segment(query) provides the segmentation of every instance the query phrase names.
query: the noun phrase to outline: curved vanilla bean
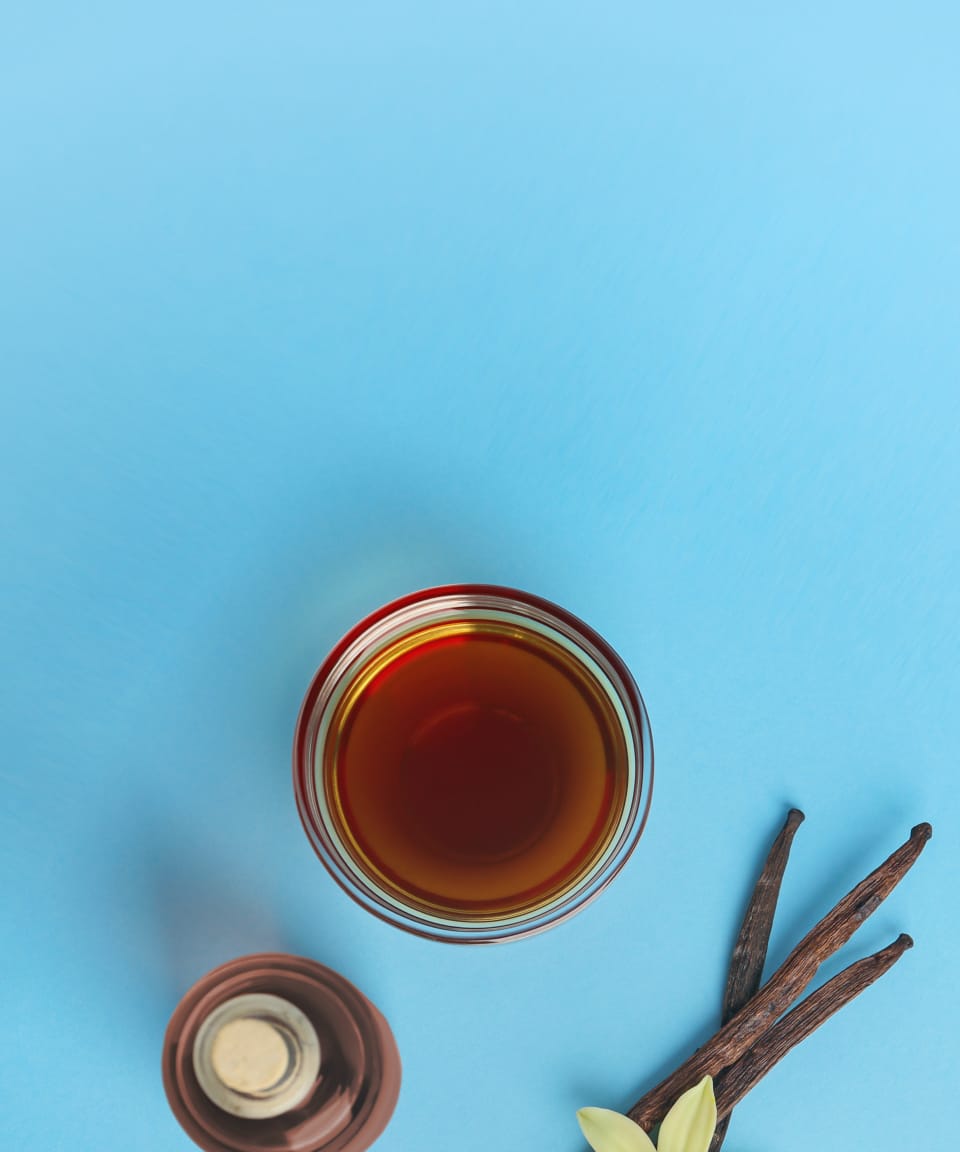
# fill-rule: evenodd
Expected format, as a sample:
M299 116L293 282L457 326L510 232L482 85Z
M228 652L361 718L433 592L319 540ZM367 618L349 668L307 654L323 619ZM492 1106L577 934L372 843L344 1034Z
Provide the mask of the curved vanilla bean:
M647 1131L660 1121L674 1101L706 1074L717 1075L741 1057L770 1025L788 1009L812 980L821 964L846 942L903 877L919 856L933 832L929 823L921 823L913 829L909 838L886 861L845 896L800 942L770 979L738 1013L684 1063L637 1102L627 1115Z
M722 1007L722 1024L726 1024L750 999L760 987L774 917L783 876L796 830L805 818L801 810L794 808L789 811L785 822L771 847L752 894L733 950ZM718 1121L708 1152L719 1152L725 1138L730 1118L729 1112Z
M884 949L849 966L801 1002L766 1032L756 1044L734 1064L720 1072L714 1082L718 1117L728 1117L734 1106L796 1045L808 1036L838 1010L858 995L888 970L914 942L909 935L901 934L899 938Z

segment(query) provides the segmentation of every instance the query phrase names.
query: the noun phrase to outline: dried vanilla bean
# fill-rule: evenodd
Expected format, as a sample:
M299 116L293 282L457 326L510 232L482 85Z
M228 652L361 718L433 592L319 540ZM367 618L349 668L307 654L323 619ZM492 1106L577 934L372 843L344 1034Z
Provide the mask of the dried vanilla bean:
M733 950L722 1007L722 1024L726 1024L751 998L760 987L773 922L783 876L796 830L805 818L803 812L793 807L789 812L782 828L772 845L753 891ZM729 1112L719 1120L708 1152L719 1152L725 1138L730 1119Z
M637 1102L627 1115L648 1131L661 1120L674 1101L707 1073L718 1078L720 1072L736 1062L793 1003L811 982L821 964L842 946L898 883L917 859L932 834L932 828L927 822L913 828L909 838L879 867L842 899L800 942L770 979L727 1024L678 1068Z
M732 1109L789 1050L808 1036L838 1010L863 991L892 966L914 942L908 934L902 935L885 949L852 964L802 1001L768 1030L754 1046L734 1064L720 1072L714 1083L718 1117L728 1117Z

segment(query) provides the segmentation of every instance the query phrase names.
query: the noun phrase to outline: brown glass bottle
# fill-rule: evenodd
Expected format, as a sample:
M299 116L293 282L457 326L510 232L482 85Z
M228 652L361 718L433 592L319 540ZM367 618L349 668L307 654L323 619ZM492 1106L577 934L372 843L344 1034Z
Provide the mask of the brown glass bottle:
M163 1080L171 1108L187 1134L206 1152L364 1152L383 1131L396 1105L401 1077L400 1059L390 1028L375 1006L344 977L308 959L282 954L259 954L239 958L211 972L192 987L174 1011L163 1046Z

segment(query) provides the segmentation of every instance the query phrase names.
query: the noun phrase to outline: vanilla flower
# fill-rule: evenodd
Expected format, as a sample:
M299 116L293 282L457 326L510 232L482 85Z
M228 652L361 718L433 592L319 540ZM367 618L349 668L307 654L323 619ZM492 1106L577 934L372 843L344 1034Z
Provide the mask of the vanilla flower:
M711 1076L706 1076L701 1082L681 1095L664 1118L661 1125L656 1149L649 1136L634 1122L624 1115L607 1109L589 1107L577 1111L577 1118L584 1135L594 1152L707 1152L716 1127L717 1113Z

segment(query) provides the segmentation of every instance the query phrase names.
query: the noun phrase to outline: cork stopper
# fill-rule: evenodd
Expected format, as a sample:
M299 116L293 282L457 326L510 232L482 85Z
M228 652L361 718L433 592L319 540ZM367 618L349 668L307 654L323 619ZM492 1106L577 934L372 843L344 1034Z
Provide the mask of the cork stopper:
M242 1017L223 1024L213 1037L210 1048L210 1066L220 1082L235 1092L247 1095L268 1096L289 1077L293 1053L287 1037L277 1026L268 1020L254 1017Z
M263 1119L281 1115L301 1105L314 1086L320 1067L320 1048L317 1034L310 1020L292 1003L278 996L259 993L238 996L223 1002L205 1020L198 1031L193 1052L194 1071L203 1092L216 1106L233 1115L251 1119Z

